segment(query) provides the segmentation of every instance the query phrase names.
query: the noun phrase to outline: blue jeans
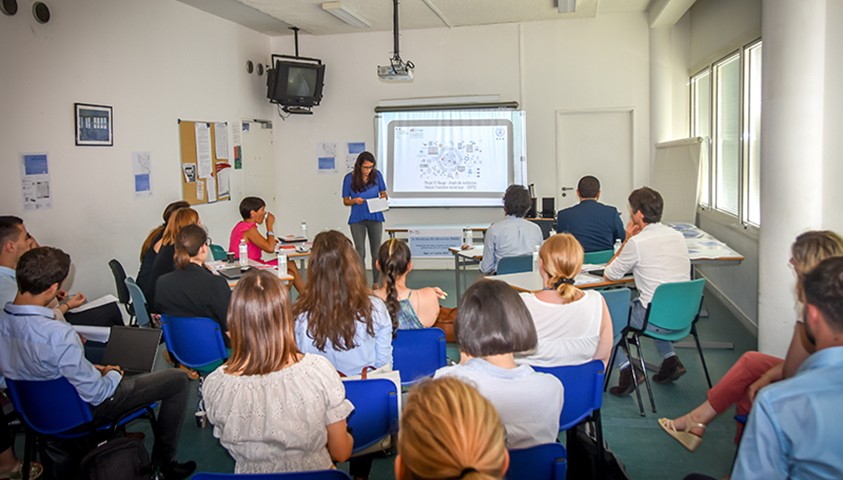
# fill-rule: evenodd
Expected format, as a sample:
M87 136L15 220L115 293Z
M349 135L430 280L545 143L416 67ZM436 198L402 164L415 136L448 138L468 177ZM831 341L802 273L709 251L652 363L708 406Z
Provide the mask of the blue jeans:
M630 326L640 329L643 325L646 314L646 308L642 306L638 298L631 303ZM661 358L666 358L674 353L673 343L656 339L652 339ZM627 352L622 348L617 351L615 362L615 367L620 367L629 362ZM645 331L657 333L671 333L674 331L657 327L649 323Z

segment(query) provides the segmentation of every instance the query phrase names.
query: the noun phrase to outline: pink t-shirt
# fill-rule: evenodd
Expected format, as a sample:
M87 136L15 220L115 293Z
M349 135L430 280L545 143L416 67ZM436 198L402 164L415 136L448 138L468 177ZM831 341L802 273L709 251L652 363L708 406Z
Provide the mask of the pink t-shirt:
M236 224L232 230L230 237L229 251L234 253L235 258L239 258L239 246L245 232L251 229L257 229L257 224L253 222L241 221ZM262 251L259 247L247 239L248 254L248 258L252 260L261 261Z

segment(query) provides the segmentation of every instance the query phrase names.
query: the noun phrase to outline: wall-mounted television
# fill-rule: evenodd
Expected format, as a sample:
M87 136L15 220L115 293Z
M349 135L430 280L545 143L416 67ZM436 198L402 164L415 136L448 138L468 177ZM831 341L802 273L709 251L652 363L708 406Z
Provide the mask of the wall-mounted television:
M321 101L324 79L325 67L320 60L312 59L305 59L309 61L295 61L291 56L289 60L272 56L275 60L273 68L268 71L267 80L267 97L272 102L283 106L310 107L319 105ZM298 60L305 60L302 56Z

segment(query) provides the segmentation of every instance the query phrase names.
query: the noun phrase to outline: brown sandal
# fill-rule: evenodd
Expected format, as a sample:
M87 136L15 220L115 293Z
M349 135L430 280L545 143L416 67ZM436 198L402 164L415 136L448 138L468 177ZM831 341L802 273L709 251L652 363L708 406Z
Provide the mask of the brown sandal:
M702 437L690 432L690 428L700 428L705 429L707 425L700 423L691 423L683 430L677 430L675 426L674 421L666 418L660 418L658 421L661 428L679 442L687 449L692 452L696 450L702 442Z

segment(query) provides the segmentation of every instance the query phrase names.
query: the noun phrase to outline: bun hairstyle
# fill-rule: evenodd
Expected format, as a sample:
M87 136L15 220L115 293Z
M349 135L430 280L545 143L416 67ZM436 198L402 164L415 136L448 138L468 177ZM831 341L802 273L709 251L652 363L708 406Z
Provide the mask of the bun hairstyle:
M400 309L399 299L397 298L396 279L407 273L411 257L410 248L402 241L394 238L388 240L382 244L379 250L378 257L379 270L383 273L385 279L386 299L386 305L392 321L394 335L398 328L398 313Z
M453 377L444 377L439 379L423 381L412 389L405 404L401 420L397 445L402 464L406 471L403 479L451 479L482 480L501 479L508 464L504 427L494 406L471 386Z
M196 224L191 224L182 228L176 235L174 261L177 269L185 269L190 263L190 259L198 254L203 244L204 245L208 238L207 232L200 226Z
M565 304L572 301L579 290L574 284L574 279L582 268L584 253L582 246L573 235L564 233L554 235L547 239L540 248L539 254L544 270L548 275L550 284L560 296Z

